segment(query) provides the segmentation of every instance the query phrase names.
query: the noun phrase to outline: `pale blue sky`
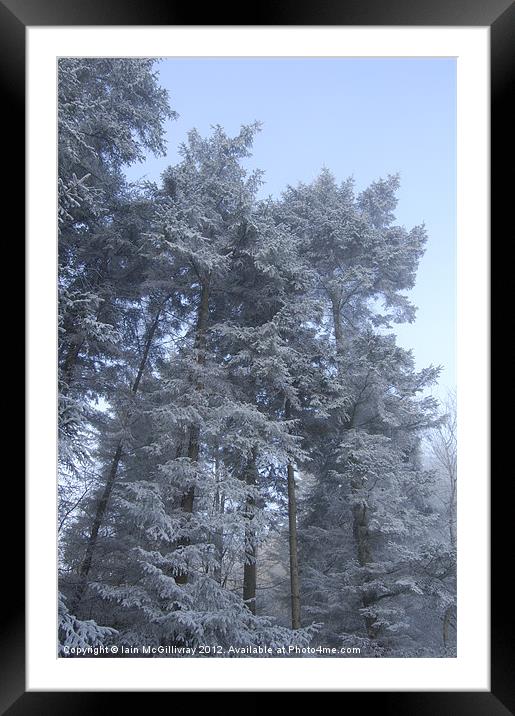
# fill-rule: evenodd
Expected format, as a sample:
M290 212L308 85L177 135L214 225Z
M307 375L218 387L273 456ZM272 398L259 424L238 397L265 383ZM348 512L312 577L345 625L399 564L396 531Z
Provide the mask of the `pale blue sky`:
M161 84L169 90L172 105L181 117L167 126L168 152L167 159L151 159L128 169L128 177L158 179L162 169L178 160L177 148L193 126L205 135L213 124L221 124L228 133L236 133L241 124L262 120L263 130L257 137L250 166L265 170L266 183L261 194L278 196L287 185L312 180L325 164L340 181L353 174L358 191L380 176L398 172L402 178L396 220L407 227L424 222L429 236L426 254L421 261L417 284L410 297L418 308L416 323L397 328L399 344L413 350L418 369L433 363L444 367L435 395L444 396L447 389L455 387L456 191L456 64L453 58L179 58L163 60L159 66Z

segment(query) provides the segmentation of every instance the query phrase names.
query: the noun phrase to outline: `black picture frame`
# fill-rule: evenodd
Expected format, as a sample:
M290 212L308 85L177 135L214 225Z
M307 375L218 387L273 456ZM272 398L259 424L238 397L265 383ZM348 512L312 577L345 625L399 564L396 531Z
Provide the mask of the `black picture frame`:
M235 15L232 9L215 4L202 9L202 25L282 25L489 26L491 31L491 235L501 241L505 227L510 226L511 212L511 183L502 180L511 158L509 151L513 121L509 112L510 80L513 85L513 62L515 30L515 5L507 0L356 0L315 3L290 0L273 3L268 0L247 8L247 17ZM25 145L25 31L27 26L130 25L197 25L198 11L193 5L175 3L169 0L0 0L0 82L4 107L4 142L20 148ZM361 709L376 708L382 713L436 715L500 716L515 712L514 650L506 624L507 615L512 614L511 591L505 588L505 577L512 520L511 504L506 495L508 480L502 475L492 480L492 501L491 692L342 692L344 710L354 699ZM4 574L10 575L3 592L9 591L8 608L0 614L3 648L1 652L0 712L13 716L24 714L72 714L112 712L119 702L120 693L25 692L24 536L17 534L4 551ZM24 178L24 152L17 148L16 159L10 166L9 206L17 208L18 226L25 213L23 194ZM20 505L24 503L24 487L22 479L12 477L7 504ZM147 693L130 695L133 707L149 697ZM252 701L252 708L259 708L262 694ZM171 695L170 707L177 705L176 694Z

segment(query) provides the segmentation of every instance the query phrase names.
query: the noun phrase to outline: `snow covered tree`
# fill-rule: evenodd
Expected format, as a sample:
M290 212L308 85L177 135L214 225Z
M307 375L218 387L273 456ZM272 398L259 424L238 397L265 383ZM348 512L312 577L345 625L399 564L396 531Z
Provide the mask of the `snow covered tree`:
M84 466L86 437L84 433L90 410L90 402L98 393L98 369L107 359L116 358L120 335L122 297L139 299L133 272L137 269L139 246L138 229L141 225L139 199L128 186L122 170L123 166L142 160L147 150L157 153L164 153L163 121L175 115L169 108L166 92L159 87L152 60L100 58L62 58L58 66L58 117L59 333L60 459L65 468L72 470L76 459Z
M107 413L96 408L95 403L115 405L129 381L131 395L137 391L146 356L133 374L135 355L149 353L139 346L144 305L157 303L156 288L149 281L151 263L142 233L147 228L154 197L149 189L142 190L129 186L123 173L124 166L144 158L146 151L164 152L163 121L175 115L169 108L166 92L160 88L150 60L80 58L60 60L58 70L59 111L58 121L59 171L59 436L61 553L65 544L74 539L78 529L67 530L81 508L90 516L89 541L81 569L86 577L120 458L121 443L112 449L107 477L98 459L98 437L106 425ZM69 607L76 608L82 591L73 596L66 586Z
M306 612L320 619L324 613L329 624L324 636L339 643L349 634L360 634L370 653L380 653L394 644L389 636L407 627L399 594L420 589L406 575L408 562L417 558L404 553L403 537L429 527L432 515L424 516L424 484L428 478L419 467L417 434L434 419L435 403L430 399L417 400L417 394L436 379L438 370L414 371L412 356L397 347L393 336L387 332L392 323L413 319L414 311L403 291L412 288L425 241L423 226L409 231L392 223L398 177L376 182L356 197L350 180L339 186L326 169L312 185L288 189L281 210L285 221L301 240L300 251L312 267L314 291L324 309L320 342L325 346L329 390L322 398L323 409L311 425L310 456L317 469L303 528L303 566Z
M358 354L354 365L359 365L348 384L354 388L346 413L350 422L332 433L322 424L312 471L316 476L308 497L309 505L302 528L304 597L308 613L319 621L324 613L328 631L325 638L338 643L344 638L360 636L366 652L374 655L399 646L409 628L402 596L411 592L411 598L422 591L412 576L419 559L418 544L424 540L435 521L435 515L428 507L432 476L420 467L418 433L433 419L433 407L430 401L417 401L416 395L425 383L424 378L413 372L412 358L395 346L391 337L370 336L354 341Z

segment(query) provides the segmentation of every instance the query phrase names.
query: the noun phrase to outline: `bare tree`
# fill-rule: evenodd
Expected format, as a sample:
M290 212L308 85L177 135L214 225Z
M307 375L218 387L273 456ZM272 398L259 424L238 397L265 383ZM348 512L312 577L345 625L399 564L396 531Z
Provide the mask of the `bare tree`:
M448 521L449 535L452 548L456 550L456 518L457 484L457 422L456 395L455 391L450 391L444 404L444 414L443 419L439 425L431 430L428 436L428 441L432 454L437 465L447 479L448 491L447 515Z
M446 502L447 518L451 551L456 554L457 541L456 518L457 494L457 403L455 391L450 391L443 406L444 414L441 423L429 432L428 441L432 455L437 466L446 480L448 488L448 494ZM443 630L442 635L444 647L447 647L449 636L449 629L453 620L454 606L449 606L445 611L443 619Z

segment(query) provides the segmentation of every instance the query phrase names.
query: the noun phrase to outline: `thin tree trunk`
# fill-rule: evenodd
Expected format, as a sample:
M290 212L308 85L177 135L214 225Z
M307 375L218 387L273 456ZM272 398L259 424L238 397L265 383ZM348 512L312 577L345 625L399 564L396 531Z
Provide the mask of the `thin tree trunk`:
M363 567L373 561L369 530L369 512L367 503L363 500L354 506L352 511L353 519L353 531L359 564ZM333 298L332 305L336 351L338 357L342 356L344 348L344 341L340 302ZM377 638L377 629L373 626L375 619L365 615L364 619L367 635L372 639ZM374 595L364 593L361 601L365 609L374 603ZM356 495L363 487L363 483L353 480L351 484L352 493ZM337 371L341 375L342 367L339 361ZM352 428L353 419L348 426Z
M192 463L197 463L199 454L199 429L195 425L191 430L188 445L188 450L187 455ZM194 498L195 496L194 487L191 487L183 496L181 500L181 507L182 511L189 514L193 514ZM176 583L182 585L186 584L188 580L188 572L186 570L177 574L175 578ZM188 537L182 537L177 544L178 547L186 547L191 543Z
M255 500L253 496L249 495L246 500L245 511L246 522L245 531L245 547L244 564L243 587L243 599L252 614L256 614L256 594L257 572L257 553L256 536L255 531L252 526L252 521L254 517L255 505ZM247 485L254 487L257 483L256 456L256 451L254 450L246 472L245 479Z
M96 549L100 527L102 526L107 508L117 476L123 450L123 441L121 438L117 444L105 484L96 508L91 530L87 543L85 554L78 571L79 580L74 597L70 604L70 612L74 614L80 603L85 591L94 554ZM164 302L159 308L147 333L144 350L140 360L136 376L131 387L131 394L136 395L147 363L150 350L159 321Z
M197 323L195 339L195 347L197 351L196 363L200 366L205 364L205 345L209 314L210 276L203 280L200 301L197 317ZM190 432L187 455L191 462L196 464L198 462L200 441L200 428L197 424L191 427ZM193 513L195 493L193 485L183 496L181 502L182 511L189 514ZM188 574L186 570L176 576L176 584L186 584L188 580ZM178 546L186 546L190 543L188 538L184 538L178 541ZM197 381L195 388L197 391L202 390L203 386L202 381Z
M369 523L370 519L369 510L365 500L363 499L353 506L353 532L355 540L359 566L364 567L373 561L372 551L370 542ZM376 639L378 635L377 628L374 626L375 618L370 616L364 616L364 620L367 634L370 639ZM362 596L362 603L364 608L370 607L375 601L375 594L364 592ZM351 484L351 488L354 495L363 489L363 482L353 480Z
M220 585L222 582L222 569L223 549L224 535L222 523L219 529L216 529L213 535L213 541L215 548L215 552L217 561L217 565L214 570L214 578ZM220 490L220 470L218 449L217 447L215 454L215 477L216 487L214 501L214 510L216 514L220 516L224 514L224 497Z
M368 507L364 501L363 501L353 507L353 531L356 544L359 565L363 567L372 562L372 552L370 543L369 526L369 512ZM368 637L371 639L377 638L378 634L377 628L374 626L375 618L371 616L363 616ZM375 603L375 595L365 592L362 596L362 605L366 608ZM356 493L359 488L353 483L352 490Z
M288 501L289 523L289 540L290 562L291 603L291 616L293 629L299 629L301 625L300 620L300 600L299 569L298 565L296 501L294 471L293 464L289 463L287 468L288 476Z
M78 607L85 591L93 557L97 544L99 530L103 522L108 503L110 498L117 473L122 453L122 441L120 440L116 448L105 485L97 505L84 557L79 568L79 581L74 598L70 606L71 613L74 614Z
M291 599L291 621L293 629L299 629L301 625L300 616L300 592L297 537L297 513L296 492L294 468L291 462L289 462L287 468L288 508L289 532L289 551L290 573ZM291 409L289 401L285 401L285 417L288 421L291 416Z
M369 516L368 507L364 501L354 506L353 511L353 531L357 547L358 559L360 566L364 566L372 561L372 555L369 540ZM357 488L354 484L353 491L357 492Z
M457 486L455 473L451 471L451 490L449 508L449 530L450 542L452 551L456 554L457 542L456 506L456 492ZM454 611L452 606L448 606L444 613L443 624L443 631L442 633L444 649L447 649L449 638L449 629L451 625L451 619Z
M452 549L456 552L457 542L457 535L456 512L456 507L457 503L456 500L457 494L456 496L457 485L455 476L453 476L451 483L451 491L449 509L449 529L450 541Z
M341 301L334 296L331 298L333 318L334 334L337 354L340 355L343 353L343 329L341 317Z

